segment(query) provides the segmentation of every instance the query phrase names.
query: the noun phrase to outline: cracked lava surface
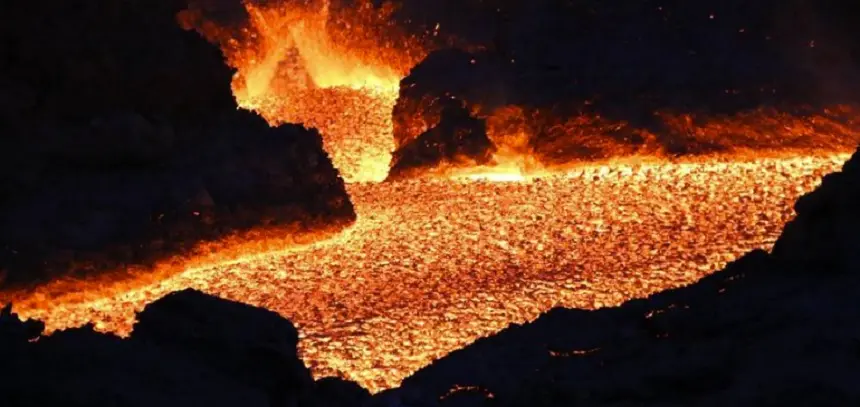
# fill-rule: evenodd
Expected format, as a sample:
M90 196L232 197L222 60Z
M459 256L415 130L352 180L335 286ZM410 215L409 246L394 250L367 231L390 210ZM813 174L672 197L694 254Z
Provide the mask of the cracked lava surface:
M359 213L358 222L334 238L281 252L229 264L189 270L121 294L83 302L41 301L17 307L22 316L44 318L50 330L93 322L99 330L128 334L138 309L169 292L191 287L220 296L272 309L293 321L301 330L301 356L318 377L339 374L375 391L395 386L405 377L437 358L514 323L526 322L554 306L589 308L616 305L625 300L694 281L753 248L769 248L790 216L795 199L816 186L824 174L837 171L848 157L847 153L803 157L718 159L678 162L621 163L585 166L542 178L497 180L461 178L351 184L348 188Z

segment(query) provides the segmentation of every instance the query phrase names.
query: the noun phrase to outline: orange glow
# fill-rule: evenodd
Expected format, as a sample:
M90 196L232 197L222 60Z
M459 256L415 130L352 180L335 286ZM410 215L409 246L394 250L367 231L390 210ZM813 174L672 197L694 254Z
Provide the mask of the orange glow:
M120 294L160 281L187 270L219 264L224 266L248 261L258 257L276 253L282 253L318 241L323 241L344 231L350 226L347 221L335 222L325 222L317 220L303 224L262 227L226 236L217 241L199 243L185 255L177 256L159 262L152 266L132 266L109 273L104 273L92 276L61 278L39 286L0 291L0 304L13 302L17 308L39 307L43 304L58 303L85 303Z
M251 21L239 32L201 21L190 11L179 18L188 26L196 27L211 40L220 43L228 63L238 70L233 82L234 93L240 106L257 111L271 123L300 123L320 130L327 149L335 165L348 182L381 181L386 177L393 147L391 112L398 96L400 79L427 53L420 39L405 35L393 27L389 17L394 10L389 4L378 9L368 0L358 0L354 6L342 10L327 0L311 0L303 2L285 2L263 7L244 3Z
M597 163L625 164L685 160L702 161L712 159L745 159L806 156L853 151L860 142L860 113L855 106L836 106L813 113L791 114L768 108L755 109L730 116L664 112L656 112L655 116L664 128L664 134L657 135L648 130L636 128L624 121L612 120L593 114L572 114L562 116L549 110L506 106L482 114L480 106L473 106L472 113L486 120L487 134L497 149L490 164L479 165L467 158L458 158L455 163L444 163L435 168L425 169L420 175L425 178L463 178L494 181L520 181L563 173L571 167ZM417 135L439 122L432 108L427 114L416 118L403 118L400 123L410 129L406 134ZM433 102L421 101L424 106Z
M661 112L654 113L664 128L664 135L659 136L646 129L638 129L623 121L615 121L591 114L575 114L565 117L537 109L528 110L514 106L506 106L495 110L486 117L489 137L498 148L495 158L495 165L501 174L542 175L584 162L621 159L628 160L671 159L677 155L755 157L817 154L818 152L853 151L860 142L860 124L856 119L860 114L854 106L837 106L814 113L791 114L767 108L757 109L730 116ZM541 138L534 137L538 132L542 133Z

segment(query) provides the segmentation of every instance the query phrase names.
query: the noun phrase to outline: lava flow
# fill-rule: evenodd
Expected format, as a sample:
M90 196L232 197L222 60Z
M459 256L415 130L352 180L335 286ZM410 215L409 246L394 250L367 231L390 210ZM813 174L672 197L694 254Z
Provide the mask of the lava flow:
M692 282L753 248L768 248L791 215L795 198L815 187L824 174L838 170L848 155L836 154L817 157L664 163L588 165L564 174L512 182L491 182L484 179L428 179L349 186L360 215L356 224L339 236L279 254L249 258L229 264L194 269L118 295L81 302L25 300L15 306L24 316L42 318L52 330L94 322L98 330L128 333L134 320L134 312L167 293L188 287L277 311L300 327L302 356L317 376L340 374L374 390L392 387L412 372L451 351L513 323L529 321L553 306L589 308L615 305L627 299Z
M376 391L397 385L402 379L433 360L512 323L526 322L554 306L597 308L695 281L753 248L769 248L792 215L793 201L816 186L824 174L837 171L848 157L850 141L800 144L804 150L777 154L732 154L676 160L653 157L540 170L537 174L520 173L520 167L463 170L464 177L450 175L376 183L386 177L393 146L391 108L397 97L399 80L424 52L420 45L400 44L401 53L371 40L380 10L368 9L350 18L367 20L356 29L341 31L326 1L319 8L247 8L252 22L249 47L215 28L201 30L224 47L228 62L239 69L233 88L243 106L257 110L273 123L299 122L320 128L332 159L344 174L359 220L340 235L277 253L249 253L235 262L198 266L159 280L130 286L123 292L100 295L100 287L80 287L87 295L20 298L15 307L22 316L43 319L51 331L93 322L98 330L129 334L137 310L168 293L189 287L280 312L300 328L302 356L317 376L342 375ZM816 134L808 128L797 139L842 140L840 134ZM183 17L184 23L195 26L193 13Z
M303 2L285 2L267 6L244 2L249 20L240 30L221 26L208 21L192 8L180 16L180 22L187 28L195 28L212 41L220 44L228 63L238 70L232 86L240 106L257 111L273 125L284 123L300 123L320 130L332 160L348 182L382 181L386 176L394 142L391 112L398 96L400 79L427 53L420 39L400 33L390 22L391 6L377 8L368 0L357 1L355 6L341 10L327 0L314 0Z

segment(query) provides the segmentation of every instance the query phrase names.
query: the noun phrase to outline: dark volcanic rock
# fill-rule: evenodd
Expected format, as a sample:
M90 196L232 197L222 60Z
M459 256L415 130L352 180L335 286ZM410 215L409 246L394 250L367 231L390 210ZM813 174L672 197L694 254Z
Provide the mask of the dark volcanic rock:
M443 164L456 164L461 163L482 165L490 162L495 147L486 134L486 123L482 120L471 117L468 111L457 102L447 99L438 103L449 105L441 109L439 122L437 125L401 147L393 155L389 175L389 179L399 178L407 176L414 171L424 168L433 168Z
M238 110L230 89L233 71L226 66L218 49L194 32L180 29L175 15L185 6L185 1L141 1L73 0L49 7L22 0L12 0L0 7L0 162L0 272L7 286L38 282L71 272L83 276L106 270L121 270L129 266L147 266L172 255L191 255L196 244L261 227L283 227L284 233L351 222L355 215L339 175L326 154L318 132L290 125L272 129L256 115Z
M314 387L315 394L314 401L316 406L323 407L336 407L341 406L345 407L354 406L362 406L370 400L371 396L370 392L355 383L342 380L338 378L330 378L317 379Z
M857 232L860 228L860 158L856 152L840 172L825 176L820 187L813 192L800 198L794 206L798 216L788 224L773 249L774 256L797 270L827 273L855 273L860 262L860 241L857 237Z
M97 333L89 326L59 332L47 337L40 337L43 326L35 327L33 322L20 322L16 315L3 314L0 318L0 350L5 364L0 387L4 406L68 405L77 406L175 406L200 405L229 406L269 406L266 395L257 390L234 381L205 366L196 365L183 357L177 357L145 342L124 340L114 336ZM8 341L12 332L27 332L26 336L12 335L17 340L10 353Z
M216 373L178 358L169 358L158 348L136 344L92 331L91 326L62 332L42 339L11 359L9 365L3 365L15 373L15 377L0 385L3 389L4 405L17 406L50 405L103 406L119 405L132 406L175 406L200 405L234 406L238 405L268 406L265 395L255 390L230 381Z
M5 58L0 59L0 76L19 93L27 94L26 110L17 112L34 118L77 119L87 121L101 113L130 111L149 117L162 117L171 121L181 121L193 118L209 118L213 110L228 109L235 106L228 84L233 72L222 63L219 51L205 43L192 32L184 32L178 28L174 15L184 7L183 0L166 0L154 4L144 1L70 0L51 6L20 0L3 2L0 30Z
M269 311L212 297L187 289L150 304L141 314L131 338L125 339L93 331L91 326L59 332L50 336L39 337L43 326L32 322L23 323L6 309L0 316L0 353L4 361L4 374L0 386L4 406L63 405L98 406L177 406L200 405L227 406L287 406L352 407L364 402L370 395L355 384L332 378L314 382L309 371L297 357L297 332L290 322Z
M41 321L21 321L16 314L12 313L12 305L8 303L0 312L0 352L8 353L12 349L13 349L39 337L44 330L45 326Z
M442 110L451 105L451 100L469 103L468 108L475 107L489 112L507 103L507 92L505 88L511 82L505 65L487 54L478 55L455 49L446 49L431 53L421 64L413 68L407 77L402 80L398 102L393 111L395 144L401 149L425 131L439 124Z
M754 107L776 100L809 103L835 97L852 97L858 83L855 70L859 63L857 29L849 23L860 13L855 4L845 0L822 2L807 0L780 1L776 0L699 2L644 0L573 1L539 0L525 2L513 0L441 0L431 4L418 0L390 0L399 5L397 16L403 25L416 28L414 32L435 31L449 43L452 37L474 49L485 49L500 56L503 61L514 61L519 97L530 104L599 97L606 102L630 102L689 108L695 105L704 105L726 111ZM778 87L778 94L760 90L762 86ZM822 85L845 84L842 89ZM443 78L448 72L437 71L438 78ZM726 88L742 92L727 94Z
M507 94L505 87L511 82L505 65L490 55L475 55L456 49L447 49L432 53L401 82L400 96L393 112L394 135L397 148L393 155L390 172L390 178L401 178L420 173L420 169L434 168L443 164L473 163L482 164L488 163L497 147L488 137L485 120L471 116L473 112L490 112L506 104ZM437 72L445 72L446 76L439 76Z
M297 357L298 332L292 324L275 313L238 303L228 302L191 290L171 294L145 308L138 316L138 321L134 327L133 340L149 343L192 360L197 364L212 369L233 380L260 391L269 396L272 405L286 405L311 396L313 382L309 371Z

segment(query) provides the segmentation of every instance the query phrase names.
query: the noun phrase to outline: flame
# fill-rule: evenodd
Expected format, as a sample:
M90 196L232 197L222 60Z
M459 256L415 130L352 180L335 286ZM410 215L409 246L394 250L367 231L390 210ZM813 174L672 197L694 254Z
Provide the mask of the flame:
M410 66L398 66L387 58L386 48L351 48L336 41L350 36L350 32L330 32L328 23L331 17L329 1L323 1L315 7L280 6L266 9L246 3L246 7L251 17L250 23L261 35L260 60L234 60L240 72L234 83L234 92L241 103L252 103L256 100L270 95L289 98L293 95L281 93L291 87L300 89L317 88L343 88L362 91L388 93L397 92L400 80ZM273 83L279 73L285 75L286 82L278 84ZM373 11L371 4L365 3L358 11ZM349 28L362 29L361 25L348 25Z

